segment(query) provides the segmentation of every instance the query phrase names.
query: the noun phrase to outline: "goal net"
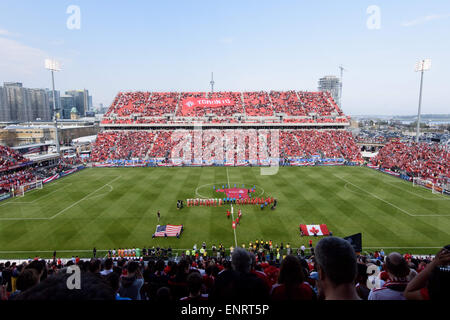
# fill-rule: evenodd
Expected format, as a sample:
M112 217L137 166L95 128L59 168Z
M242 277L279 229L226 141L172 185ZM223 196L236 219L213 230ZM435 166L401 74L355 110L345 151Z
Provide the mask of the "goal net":
M37 181L30 183L25 184L18 187L14 192L14 196L19 197L23 197L25 193L25 192L30 191L36 189L42 189L43 185L42 180L38 181Z
M431 190L433 192L431 193L438 194L443 193L443 188L437 185L436 185L431 181L424 179L416 177L414 178L413 179L413 186L420 186Z

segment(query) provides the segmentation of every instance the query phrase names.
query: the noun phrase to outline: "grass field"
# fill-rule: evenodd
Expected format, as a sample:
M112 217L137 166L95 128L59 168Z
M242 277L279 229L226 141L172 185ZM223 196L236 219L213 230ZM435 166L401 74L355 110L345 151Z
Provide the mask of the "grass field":
M397 178L386 175L367 168L351 167L320 167L302 168L290 167L280 168L278 174L271 176L260 175L260 168L246 168L208 167L203 168L101 168L87 169L44 186L42 190L33 190L22 197L0 202L0 258L50 257L55 249L59 256L70 257L74 255L91 256L92 248L96 247L98 251L122 247L162 246L183 249L206 241L207 245L223 243L227 248L257 239L272 240L276 243L290 243L294 248L307 243L309 237L299 238L299 224L326 224L336 237L362 232L364 249L368 251L383 248L386 252L395 251L427 254L437 252L440 247L450 243L450 197L437 194ZM181 199L203 197L217 198L212 185L220 186L227 183L249 186L256 185L257 195L272 196L279 200L276 211L268 209L262 211L255 206L241 206L243 216L235 234L225 213L229 206L217 207L195 207L176 210L176 200ZM157 223L156 211L161 210L161 224L183 224L185 229L180 239L151 239ZM314 244L318 239L313 237Z

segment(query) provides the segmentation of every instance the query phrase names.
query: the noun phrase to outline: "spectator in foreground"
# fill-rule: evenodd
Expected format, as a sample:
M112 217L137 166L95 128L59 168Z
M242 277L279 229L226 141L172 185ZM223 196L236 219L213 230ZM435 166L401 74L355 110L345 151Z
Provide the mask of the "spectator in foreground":
M121 297L119 293L120 285L120 275L114 272L109 272L105 277L105 279L112 289L116 294L116 300L131 300L130 298L126 297Z
M368 300L368 297L370 293L370 289L367 286L368 277L367 270L368 269L366 264L362 263L357 263L358 274L357 276L356 285L356 289L358 294L360 298L364 300Z
M140 273L139 268L139 264L134 261L130 261L127 267L127 276L122 276L121 282L121 286L119 290L120 297L127 297L133 300L141 300L140 290L144 283L143 277Z
M72 274L60 273L48 278L31 288L17 295L15 300L115 300L115 293L105 281L99 277L89 272L80 272L81 279L80 282L82 284L80 289L68 289L67 282Z
M343 239L335 237L328 237L320 240L317 244L315 250L315 257L319 279L318 283L319 293L319 297L328 300L360 300L355 288L355 281L357 273L357 264L356 255L352 247L349 242Z
M408 283L408 276L410 275L411 271L405 258L400 254L396 252L393 252L386 256L385 266L388 276L388 278L381 288L376 288L372 289L369 295L368 300L403 300L407 299L403 296L403 291L405 290Z
M203 280L201 274L197 271L195 271L190 273L187 279L187 282L189 290L189 296L181 298L180 300L183 301L195 302L202 301L206 301L208 297L208 295L206 294L202 294L202 286Z
M15 299L13 298L22 292L23 292L33 287L39 283L39 275L38 273L35 269L29 268L21 271L21 272L17 278L16 285L17 290L12 293L10 297L10 299Z
M273 301L312 300L316 300L316 295L310 285L304 282L304 273L302 269L302 266L298 258L291 255L288 255L283 261L281 265L278 283L273 286L271 292L271 298Z
M450 301L450 244L437 253L435 259L426 266L413 280L409 282L404 292L405 298L409 300L435 300Z
M267 287L264 282L256 275L251 273L251 257L249 252L241 248L237 248L233 250L232 259L232 270L226 270L218 274L215 285L210 296L212 301L222 301L226 300L245 301L254 300L260 302L269 300L269 295Z
M113 260L110 258L108 258L104 263L104 270L103 270L99 273L103 276L106 276L111 273L113 272Z

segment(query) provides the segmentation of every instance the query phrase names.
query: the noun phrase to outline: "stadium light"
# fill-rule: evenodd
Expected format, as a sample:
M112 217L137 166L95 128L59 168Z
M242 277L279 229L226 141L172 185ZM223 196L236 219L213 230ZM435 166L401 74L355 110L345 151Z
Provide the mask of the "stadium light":
M46 69L51 71L52 79L52 87L53 105L53 109L55 128L55 140L56 145L57 153L60 154L60 150L58 132L57 118L56 111L55 89L54 78L54 72L57 71L61 71L61 67L59 62L53 59L45 59L45 67Z
M417 61L415 68L415 72L421 72L420 91L419 96L418 115L417 119L416 138L416 143L419 143L420 125L421 109L422 97L423 79L424 71L426 71L430 70L431 66L431 60L429 59L424 59L418 62Z

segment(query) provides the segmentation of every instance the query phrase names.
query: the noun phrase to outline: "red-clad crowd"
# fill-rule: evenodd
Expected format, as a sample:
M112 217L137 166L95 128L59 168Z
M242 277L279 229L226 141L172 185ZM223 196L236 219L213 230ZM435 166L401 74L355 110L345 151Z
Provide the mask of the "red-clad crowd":
M359 151L359 147L356 144L351 133L347 131L339 130L294 130L290 131L283 131L281 134L281 141L280 146L287 157L309 158L312 156L318 155L322 158L343 158L352 161L359 161L362 159Z
M242 160L253 160L268 159L276 148L271 142L272 134L269 130L228 130L206 129L197 134L187 130L169 130L139 131L135 130L105 131L99 134L93 148L91 159L94 163L109 160L123 160L155 158L175 158L185 159L184 154L188 149L191 154L190 160L197 160L193 157L206 155L206 158L200 160L215 160L220 161L226 159L231 149L236 148L235 161ZM350 161L357 161L361 160L359 149L350 133L342 130L280 130L279 135L279 144L278 148L280 157L309 158L317 154L323 158L343 158ZM222 152L215 153L218 149L222 148ZM201 150L193 149L201 146ZM194 143L197 138L199 143Z
M17 152L10 148L9 147L0 145L0 169L5 169L5 168L14 166L18 165L27 161L24 157Z
M9 192L13 188L25 183L31 182L35 180L35 176L32 170L28 168L20 170L10 171L16 166L24 163L28 161L20 154L14 150L8 147L0 145L0 194L5 192Z
M11 191L12 188L17 188L21 185L35 181L36 177L33 169L29 168L17 171L7 174L0 174L0 194Z
M276 123L282 122L299 123L341 123L349 122L328 92L298 92L292 91L282 91L226 92L132 92L120 92L116 97L102 120L102 124L146 124L191 122L196 119L203 122L222 123L250 123L253 116L261 119L257 121L264 121ZM224 99L226 103L214 105L213 100ZM275 113L284 114L285 119L281 120L275 117ZM211 102L210 105L204 101ZM263 117L272 117L267 119Z
M244 92L243 95L245 107L245 112L247 116L259 116L257 117L272 116L273 114L273 108L270 102L269 96L267 92L263 91L257 92Z
M295 251L288 244L275 247L271 241L250 243L249 248L230 248L231 255L227 254L223 245L208 247L204 242L199 250L196 245L182 253L180 259L174 259L171 248L154 248L108 250L108 258L97 259L95 248L93 259L81 259L77 256L64 262L54 254L52 262L36 258L20 264L13 262L0 263L0 300L143 300L159 302L184 301L193 303L209 301L215 303L226 301L267 303L273 301L328 300L430 300L447 301L450 297L450 245L440 249L435 256L417 257L408 254L404 255L394 252L385 255L383 251L357 255L348 241L335 237L324 237L313 248L311 241L308 249L303 245ZM78 265L82 286L75 291L67 286L72 273L66 267Z
M446 183L450 176L450 151L448 147L437 143L426 143L422 142L418 143L412 142L407 143L399 142L391 142L382 148L377 155L372 161L372 165L380 165L384 168L402 170L415 177L420 177L423 179L430 180L436 183L442 182Z
M147 157L154 140L156 132L148 131L106 131L98 134L95 144L92 150L91 158L93 162L103 161L109 159L144 159Z

